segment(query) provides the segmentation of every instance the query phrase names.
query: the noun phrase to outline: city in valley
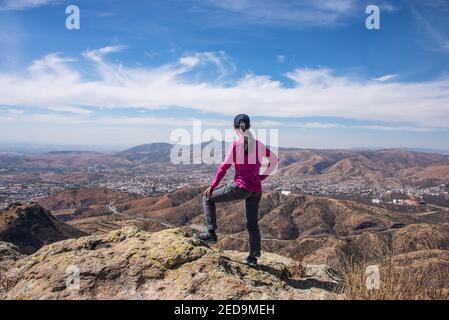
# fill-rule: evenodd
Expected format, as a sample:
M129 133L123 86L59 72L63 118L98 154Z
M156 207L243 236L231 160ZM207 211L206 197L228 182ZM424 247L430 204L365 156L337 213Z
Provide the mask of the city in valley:
M278 172L264 182L264 190L281 191L285 194L293 193L353 200L376 206L384 206L402 211L425 212L449 207L449 156L398 150L364 151L338 151L291 149L279 149L280 162ZM203 187L208 185L213 177L216 167L210 165L184 164L172 165L168 159L171 144L148 144L129 149L118 153L107 153L72 151L51 152L38 154L30 154L4 153L0 154L0 208L6 208L10 203L36 201L41 198L69 189L84 187L104 187L110 189L143 196L155 196L171 192L184 187Z

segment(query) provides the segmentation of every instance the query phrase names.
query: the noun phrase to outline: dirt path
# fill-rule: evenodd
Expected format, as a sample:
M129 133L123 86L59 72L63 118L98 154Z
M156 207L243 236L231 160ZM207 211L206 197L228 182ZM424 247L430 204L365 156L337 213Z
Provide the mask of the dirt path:
M163 226L169 228L174 228L179 227L174 225L173 225L156 218L150 217L141 218L143 217L137 217L120 212L114 207L112 203L108 203L106 206L108 210L115 214L126 217L133 220L148 221L149 221L161 224Z
M439 206L435 205L430 206L429 204L429 207L436 208L439 210L429 211L431 212L426 212L418 214L418 216L424 216L436 213L447 212L449 212L449 208Z

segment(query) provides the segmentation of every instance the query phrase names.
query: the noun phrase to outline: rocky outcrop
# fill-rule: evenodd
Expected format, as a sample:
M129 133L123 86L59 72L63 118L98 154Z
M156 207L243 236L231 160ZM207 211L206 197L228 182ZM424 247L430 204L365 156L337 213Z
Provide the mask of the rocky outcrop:
M43 246L57 241L84 236L87 234L72 226L65 224L56 218L48 211L35 203L30 205L13 205L0 213L0 240L14 244L21 253L28 254L33 253Z
M193 238L180 229L170 229L150 234L133 226L105 234L61 241L44 247L32 255L17 261L4 276L9 286L3 297L9 299L336 299L341 297L333 292L338 282L334 274L325 266L300 265L297 261L274 254L264 253L257 268L252 268L243 263L245 254L233 251L222 251L212 248ZM77 275L79 275L79 289L77 285Z
M10 243L6 242L1 242L0 240L0 262L2 262L5 260L11 260L15 261L19 259L24 257L25 256L20 253L19 252L19 248L16 246Z

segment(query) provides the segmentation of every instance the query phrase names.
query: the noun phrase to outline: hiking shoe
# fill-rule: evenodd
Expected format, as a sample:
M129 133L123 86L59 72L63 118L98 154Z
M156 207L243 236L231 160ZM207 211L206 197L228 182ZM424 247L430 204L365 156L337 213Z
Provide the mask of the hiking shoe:
M253 256L249 255L246 259L247 266L248 265L252 267L256 267L257 265L257 258Z
M206 231L205 232L198 234L195 235L195 238L209 244L216 244L217 242L217 236L210 233L211 232Z

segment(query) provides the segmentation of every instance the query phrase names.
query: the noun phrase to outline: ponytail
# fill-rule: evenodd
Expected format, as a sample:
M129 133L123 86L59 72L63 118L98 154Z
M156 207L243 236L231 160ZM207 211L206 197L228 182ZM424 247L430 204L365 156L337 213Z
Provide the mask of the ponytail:
M240 121L239 125L239 129L242 131L244 139L244 151L245 155L248 155L248 137L245 133L247 129L244 121Z
M250 127L250 119L248 115L244 114L238 114L234 119L234 128L238 133L239 136L243 136L244 140L244 155L248 155L249 153L253 151L254 145L255 140L251 132L249 131Z
M243 136L244 140L244 154L247 155L248 155L250 149L252 150L254 139L251 133L248 129L247 125L244 121L240 121L238 129L240 130Z

